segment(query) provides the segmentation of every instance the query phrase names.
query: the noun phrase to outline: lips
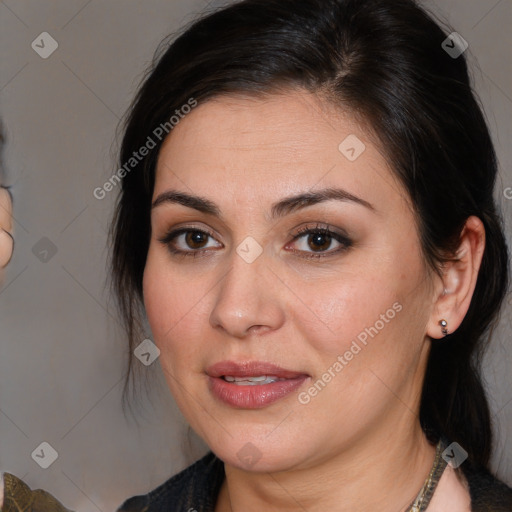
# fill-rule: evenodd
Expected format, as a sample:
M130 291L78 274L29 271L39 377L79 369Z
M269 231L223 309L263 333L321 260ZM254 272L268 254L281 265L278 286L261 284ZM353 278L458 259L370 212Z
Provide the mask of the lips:
M256 409L265 407L287 396L294 391L298 390L309 377L306 373L285 369L271 363L255 361L236 363L232 361L223 361L210 366L207 370L209 389L212 394L224 404L240 409Z
M221 377L228 376L241 378L246 377L273 376L282 379L295 379L302 376L309 376L305 373L284 369L274 364L260 361L250 361L238 363L231 361L222 361L211 366L206 369L206 373L211 377Z

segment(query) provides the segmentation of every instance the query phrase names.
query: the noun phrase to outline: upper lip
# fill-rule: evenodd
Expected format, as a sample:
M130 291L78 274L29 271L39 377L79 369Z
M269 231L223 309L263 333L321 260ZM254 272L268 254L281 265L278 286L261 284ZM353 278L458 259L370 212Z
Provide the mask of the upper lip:
M253 377L265 375L270 376L275 376L279 378L291 379L303 376L308 376L307 373L294 371L282 368L272 363L259 361L248 361L242 362L226 361L222 361L207 367L206 372L209 376L214 377L230 376L237 377Z

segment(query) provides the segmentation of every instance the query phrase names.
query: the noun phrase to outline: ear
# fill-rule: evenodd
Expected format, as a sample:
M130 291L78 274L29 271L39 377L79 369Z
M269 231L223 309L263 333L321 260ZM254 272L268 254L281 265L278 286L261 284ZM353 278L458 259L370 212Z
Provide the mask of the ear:
M10 194L8 190L0 186L0 269L4 268L10 260L12 255L14 242L12 235L12 202Z
M434 302L431 316L427 325L427 335L435 340L444 337L440 323L442 319L446 320L448 334L457 330L462 322L469 308L474 291L485 248L485 229L481 220L475 216L471 216L467 220L461 234L459 247L456 256L456 261L450 261L444 264L442 270L442 278L436 283L434 295Z

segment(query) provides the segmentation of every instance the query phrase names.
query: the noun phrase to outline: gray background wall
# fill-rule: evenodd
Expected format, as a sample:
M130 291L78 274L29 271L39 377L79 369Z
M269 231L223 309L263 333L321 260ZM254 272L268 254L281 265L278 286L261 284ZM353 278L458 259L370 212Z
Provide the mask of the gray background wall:
M108 308L105 290L106 234L115 192L100 201L93 197L93 189L103 184L115 168L112 149L116 126L134 94L136 86L160 39L187 22L207 5L204 0L147 0L139 3L133 0L7 0L0 2L0 110L8 140L5 156L6 184L13 186L16 247L0 296L0 468L22 477L33 488L43 488L55 494L67 507L84 512L113 511L126 497L148 491L204 453L206 447L193 436L190 451L185 442L186 424L166 390L157 364L149 368L157 376L153 383L152 402L143 397L135 409L139 424L124 416L121 407L122 378L126 351L116 313ZM508 239L512 246L512 200L505 198L506 187L512 187L512 66L511 51L512 0L440 0L427 2L469 42L470 61L479 61L473 75L492 130L502 169L496 193L507 223ZM512 324L512 303L510 299L486 363L485 374L491 396L497 435L494 465L501 477L512 485L512 350L510 339ZM45 30L58 42L58 49L45 60L30 47L33 40ZM57 451L59 458L47 469L42 469L30 455L45 441Z

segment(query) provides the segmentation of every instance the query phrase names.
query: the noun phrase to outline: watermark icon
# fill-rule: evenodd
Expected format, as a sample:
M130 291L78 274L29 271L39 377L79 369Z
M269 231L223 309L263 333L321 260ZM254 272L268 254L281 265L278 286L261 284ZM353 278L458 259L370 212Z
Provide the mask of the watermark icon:
M245 261L249 264L255 261L262 253L263 249L259 243L252 237L248 236L239 244L236 250L237 254Z
M32 253L43 263L47 263L57 252L57 247L50 239L46 237L42 237L32 248Z
M262 455L261 451L252 443L248 442L236 453L240 461L248 468L252 467L261 459Z
M509 200L512 200L512 187L508 187L504 189L503 193L505 198Z
M144 339L134 350L134 355L146 366L150 366L160 355L160 351L158 347L149 339Z
M450 465L454 468L458 467L468 458L468 454L457 442L453 442L442 452L442 458Z
M59 45L57 41L47 32L42 32L32 41L31 46L34 51L43 59L49 58L57 49Z
M355 161L366 149L365 144L354 134L350 134L342 141L338 147L339 151L351 162Z
M457 32L452 32L441 44L442 48L446 51L451 58L456 59L466 51L469 45L467 41Z
M366 328L358 334L356 338L352 342L350 348L345 351L343 355L338 355L336 360L321 376L315 383L306 390L298 394L298 400L300 404L306 405L323 390L331 380L342 371L356 355L360 353L362 349L361 344L366 347L368 343L368 337L374 338L403 308L399 302L395 302L385 313L380 315L379 320L376 321L373 326Z
M97 200L102 200L106 197L107 193L111 192L121 181L132 170L157 146L156 140L162 141L178 123L198 105L198 101L191 97L186 104L182 105L180 109L175 109L175 115L171 116L169 121L162 123L153 130L152 134L148 136L144 144L138 150L133 152L132 155L124 165L120 168L100 187L94 188L93 195Z
M32 452L31 457L41 468L46 469L52 465L58 457L58 453L48 442L43 442Z

